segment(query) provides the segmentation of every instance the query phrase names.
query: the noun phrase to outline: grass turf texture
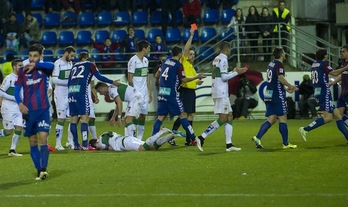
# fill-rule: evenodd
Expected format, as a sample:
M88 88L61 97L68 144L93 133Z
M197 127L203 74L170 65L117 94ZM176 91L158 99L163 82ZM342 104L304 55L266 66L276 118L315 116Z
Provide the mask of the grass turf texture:
M63 206L198 206L202 207L219 206L310 206L346 206L348 202L348 179L347 154L348 146L344 138L336 128L335 121L309 133L307 143L303 142L298 131L299 127L308 124L310 120L288 120L290 143L298 145L298 149L291 149L283 150L277 122L262 139L262 143L265 149L256 149L251 139L257 132L262 120L247 120L243 121L234 121L233 143L243 150L239 152L226 152L223 127L207 138L204 147L204 153L200 152L196 146L184 147L184 138L175 138L180 146L174 147L165 144L159 151L133 152L124 152L102 151L91 152L67 150L50 154L48 170L49 176L45 181L34 181L36 174L30 157L27 139L22 138L18 147L17 151L23 153L23 157L7 157L10 144L10 137L0 139L0 159L1 171L0 192L1 206ZM196 134L200 134L211 122L194 122L194 127ZM97 130L99 134L112 128L105 122L97 122ZM151 134L153 121L148 121L146 127L145 138ZM54 130L56 123L53 123L49 142L55 146ZM165 121L164 126L171 127L172 121ZM115 131L122 133L123 129L114 126ZM64 145L66 140L66 129L63 143Z

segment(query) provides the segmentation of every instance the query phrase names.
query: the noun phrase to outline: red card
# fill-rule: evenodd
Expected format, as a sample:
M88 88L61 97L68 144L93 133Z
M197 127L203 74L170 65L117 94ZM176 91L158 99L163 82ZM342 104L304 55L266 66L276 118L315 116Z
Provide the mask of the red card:
M196 23L192 23L194 24L191 24L191 28L195 30L197 30L197 26Z

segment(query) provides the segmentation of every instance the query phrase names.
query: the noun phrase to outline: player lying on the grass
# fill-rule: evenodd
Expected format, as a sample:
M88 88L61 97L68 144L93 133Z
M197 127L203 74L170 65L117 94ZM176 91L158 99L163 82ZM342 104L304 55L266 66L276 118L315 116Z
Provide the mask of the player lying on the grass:
M150 137L144 142L133 136L123 136L114 132L105 132L99 136L98 140L94 139L89 141L89 145L99 150L103 150L126 151L138 151L151 150L155 150L159 149L161 145L162 145L175 136L170 129L162 128L159 132L155 134Z
M121 122L122 108L122 101L127 102L127 109L125 113L125 125L126 123L125 132L125 136L134 135L136 131L136 127L134 123L134 119L138 118L140 114L141 110L141 106L144 100L144 96L133 87L125 84L121 84L118 86L108 85L102 82L98 82L95 86L96 91L102 95L111 97L109 98L115 101L116 106L113 114L109 122L111 125L115 125L116 115L117 117L117 124L120 128L122 124Z

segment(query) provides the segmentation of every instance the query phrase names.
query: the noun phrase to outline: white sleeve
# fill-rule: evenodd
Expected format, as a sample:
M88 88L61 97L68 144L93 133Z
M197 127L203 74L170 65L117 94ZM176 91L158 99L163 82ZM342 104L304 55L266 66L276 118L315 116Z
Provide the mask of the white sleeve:
M128 62L128 72L130 73L134 73L135 71L136 64L134 60L134 58L131 58Z

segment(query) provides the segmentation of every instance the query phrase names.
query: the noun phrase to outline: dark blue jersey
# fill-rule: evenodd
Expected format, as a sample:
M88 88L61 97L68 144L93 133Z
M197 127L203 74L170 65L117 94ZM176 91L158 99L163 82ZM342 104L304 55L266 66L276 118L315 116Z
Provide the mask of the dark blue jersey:
M285 94L285 89L282 83L279 81L278 76L281 75L285 76L285 72L284 68L283 63L277 60L273 60L268 64L267 69L267 85L265 97L265 101L268 101L281 98L282 99L284 98Z
M71 70L70 75L68 81L69 94L76 93L85 93L88 91L87 88L90 82L93 75L100 72L99 71L98 69L97 69L95 64L88 61L83 61L85 62L79 62L75 64L74 65Z
M341 75L341 90L342 88L341 94L345 96L348 96L348 71L344 71ZM340 68L342 68L346 66L347 66L348 62L347 61L343 61L341 65L340 64Z
M159 83L159 96L167 96L174 97L178 96L178 89L181 84L181 79L186 77L185 76L182 64L177 60L173 59L168 59L162 64L161 69L161 73Z
M323 95L326 93L330 93L329 86L328 88L329 79L328 77L329 73L333 70L330 65L329 67L328 61L317 61L313 63L311 67L311 77L313 86L315 89L315 91L314 96L318 97L319 95Z

